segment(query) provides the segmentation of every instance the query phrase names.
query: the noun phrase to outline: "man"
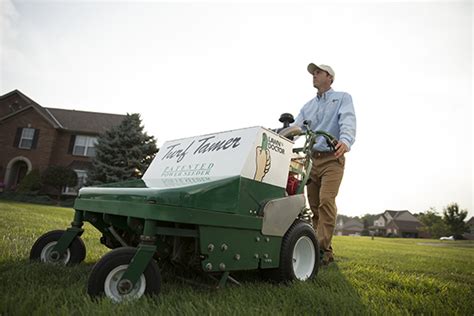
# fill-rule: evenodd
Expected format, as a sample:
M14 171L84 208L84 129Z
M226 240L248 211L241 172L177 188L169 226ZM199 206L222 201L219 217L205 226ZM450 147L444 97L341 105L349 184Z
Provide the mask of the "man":
M322 256L322 263L326 265L335 260L331 243L336 222L337 210L335 200L343 177L345 162L345 153L349 151L355 140L356 128L356 119L351 96L347 93L334 91L331 86L335 78L335 71L329 66L310 63L307 68L309 72L313 77L313 85L317 90L317 95L303 106L295 121L295 125L302 126L304 121L311 121L309 128L314 131L319 130L327 132L336 137L338 141L334 152L322 137L317 140L313 148L313 165L307 190L309 203L313 214L313 226L316 230Z

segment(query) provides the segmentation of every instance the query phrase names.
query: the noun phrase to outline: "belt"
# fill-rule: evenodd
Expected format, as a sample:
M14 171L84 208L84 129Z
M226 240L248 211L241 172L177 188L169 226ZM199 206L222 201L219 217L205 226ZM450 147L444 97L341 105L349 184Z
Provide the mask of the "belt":
M322 152L318 151L314 151L312 154L312 156L316 158L317 157L321 157L334 156L335 152L334 151Z

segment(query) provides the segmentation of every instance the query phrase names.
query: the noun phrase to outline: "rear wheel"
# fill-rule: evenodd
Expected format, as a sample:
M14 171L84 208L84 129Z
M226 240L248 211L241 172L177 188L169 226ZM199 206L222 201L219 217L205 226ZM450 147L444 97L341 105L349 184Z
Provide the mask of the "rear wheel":
M61 256L53 250L59 240L65 232L64 230L55 230L47 233L38 238L32 247L30 253L30 260L34 261L38 261L46 263L68 265L68 266L80 263L85 259L86 251L85 246L81 238L77 236L74 238L72 242L66 250Z
M283 238L280 255L280 264L278 268L269 270L262 270L265 277L278 282L305 281L313 278L317 275L319 267L319 245L314 231L311 225L306 222L297 219L288 230Z
M132 300L137 299L145 295L152 295L159 294L161 285L161 277L158 266L154 260L150 261L145 270L133 287L129 280L120 280L128 267L137 250L136 248L127 247L123 247L113 250L105 255L94 265L88 281L88 294L92 297L106 296L115 302L121 302L125 300Z

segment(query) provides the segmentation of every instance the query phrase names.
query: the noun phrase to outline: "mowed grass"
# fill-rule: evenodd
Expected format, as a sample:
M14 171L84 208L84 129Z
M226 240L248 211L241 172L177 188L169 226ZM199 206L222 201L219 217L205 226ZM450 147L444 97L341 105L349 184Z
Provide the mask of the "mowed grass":
M400 315L423 314L448 315L474 315L474 243L465 241L443 241L415 239L393 239L357 237L335 237L336 264L321 270L315 280L303 283L299 282L286 286L266 283L260 280L256 272L237 273L236 278L243 281L241 286L231 285L217 291L195 286L170 278L164 279L160 296L117 305L104 298L95 302L87 296L86 291L88 275L94 263L109 250L99 243L100 233L87 223L82 237L87 247L86 262L71 268L31 263L28 259L30 249L37 237L48 231L67 228L74 217L72 209L0 201L0 315L120 315L124 314L137 315L347 315Z

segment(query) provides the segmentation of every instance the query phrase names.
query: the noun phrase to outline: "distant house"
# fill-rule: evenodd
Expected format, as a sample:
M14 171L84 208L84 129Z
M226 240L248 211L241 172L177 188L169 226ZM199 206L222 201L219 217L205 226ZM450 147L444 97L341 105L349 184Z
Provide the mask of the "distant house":
M125 115L90 112L43 107L19 91L15 90L0 97L0 184L4 190L14 189L31 170L37 169L41 172L51 165L60 165L72 168L78 174L79 184L76 188L67 188L65 193L75 194L78 187L82 186L91 165L91 158L95 156L95 145L98 135L115 126L120 124Z
M335 234L339 236L360 236L364 228L363 224L359 221L356 219L350 219L345 222L343 222L341 218L341 220L337 223L336 227Z
M467 221L468 231L470 234L474 234L474 216L472 217Z
M466 223L466 224L468 227L468 228L467 232L463 234L463 237L466 239L470 240L474 240L474 217L473 215Z
M420 230L424 225L413 215L407 210L397 211L391 210L387 210L377 218L374 222L373 226L368 228L376 235L381 236L392 236L413 238L424 237L428 237Z

